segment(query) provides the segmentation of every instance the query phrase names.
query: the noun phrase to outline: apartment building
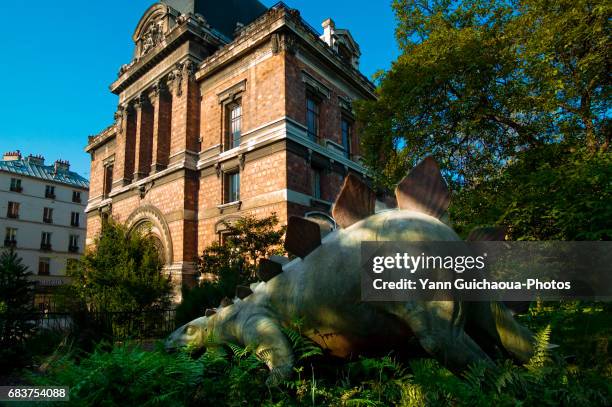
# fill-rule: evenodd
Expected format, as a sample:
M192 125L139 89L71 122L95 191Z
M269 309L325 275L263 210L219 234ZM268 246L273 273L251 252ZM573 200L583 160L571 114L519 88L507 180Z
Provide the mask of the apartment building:
M23 158L19 151L4 153L0 166L0 231L3 235L3 247L13 247L34 276L39 294L48 292L67 281L65 274L68 263L73 259L78 259L84 249L86 234L85 208L88 200L89 183L85 178L70 170L70 164L66 161L58 160L47 166L43 157L31 155Z

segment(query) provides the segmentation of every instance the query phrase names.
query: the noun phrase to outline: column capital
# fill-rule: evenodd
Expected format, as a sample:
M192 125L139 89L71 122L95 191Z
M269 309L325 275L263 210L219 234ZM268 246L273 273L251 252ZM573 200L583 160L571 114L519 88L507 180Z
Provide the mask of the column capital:
M143 93L139 94L133 101L133 107L138 110L145 108L150 107L151 103L151 102L147 94L143 92Z

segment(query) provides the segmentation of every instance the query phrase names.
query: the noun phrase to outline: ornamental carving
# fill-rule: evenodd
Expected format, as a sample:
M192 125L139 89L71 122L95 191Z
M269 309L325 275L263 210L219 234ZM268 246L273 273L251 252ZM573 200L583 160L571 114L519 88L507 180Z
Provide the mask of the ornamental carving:
M163 31L164 27L163 21L159 20L151 23L141 38L141 48L140 57L144 56L163 41L164 37Z

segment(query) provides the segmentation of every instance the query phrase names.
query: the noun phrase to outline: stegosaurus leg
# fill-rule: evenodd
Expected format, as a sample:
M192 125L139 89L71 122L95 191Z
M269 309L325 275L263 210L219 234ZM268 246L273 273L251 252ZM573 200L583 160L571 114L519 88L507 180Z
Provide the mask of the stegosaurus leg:
M270 375L265 383L271 386L276 386L283 380L289 377L292 372L294 361L293 352L290 344L285 335L275 321L268 317L260 315L253 315L244 323L241 335L244 344L252 348L257 356L267 365L270 370Z
M464 330L461 322L453 319L453 314L452 310L445 311L444 303L432 301L419 306L396 304L390 311L408 324L423 348L445 366L454 371L460 371L464 369L470 364L478 362L484 362L493 366L492 360Z

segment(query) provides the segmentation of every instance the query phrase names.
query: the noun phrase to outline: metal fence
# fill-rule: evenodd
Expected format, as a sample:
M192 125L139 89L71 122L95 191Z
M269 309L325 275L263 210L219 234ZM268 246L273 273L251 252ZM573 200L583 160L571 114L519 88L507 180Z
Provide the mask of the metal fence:
M164 338L175 329L175 310L169 309L166 310L114 312L98 311L89 311L77 313L57 312L44 312L36 313L32 316L32 320L38 328L63 331L90 329L113 340L140 339L153 339Z

